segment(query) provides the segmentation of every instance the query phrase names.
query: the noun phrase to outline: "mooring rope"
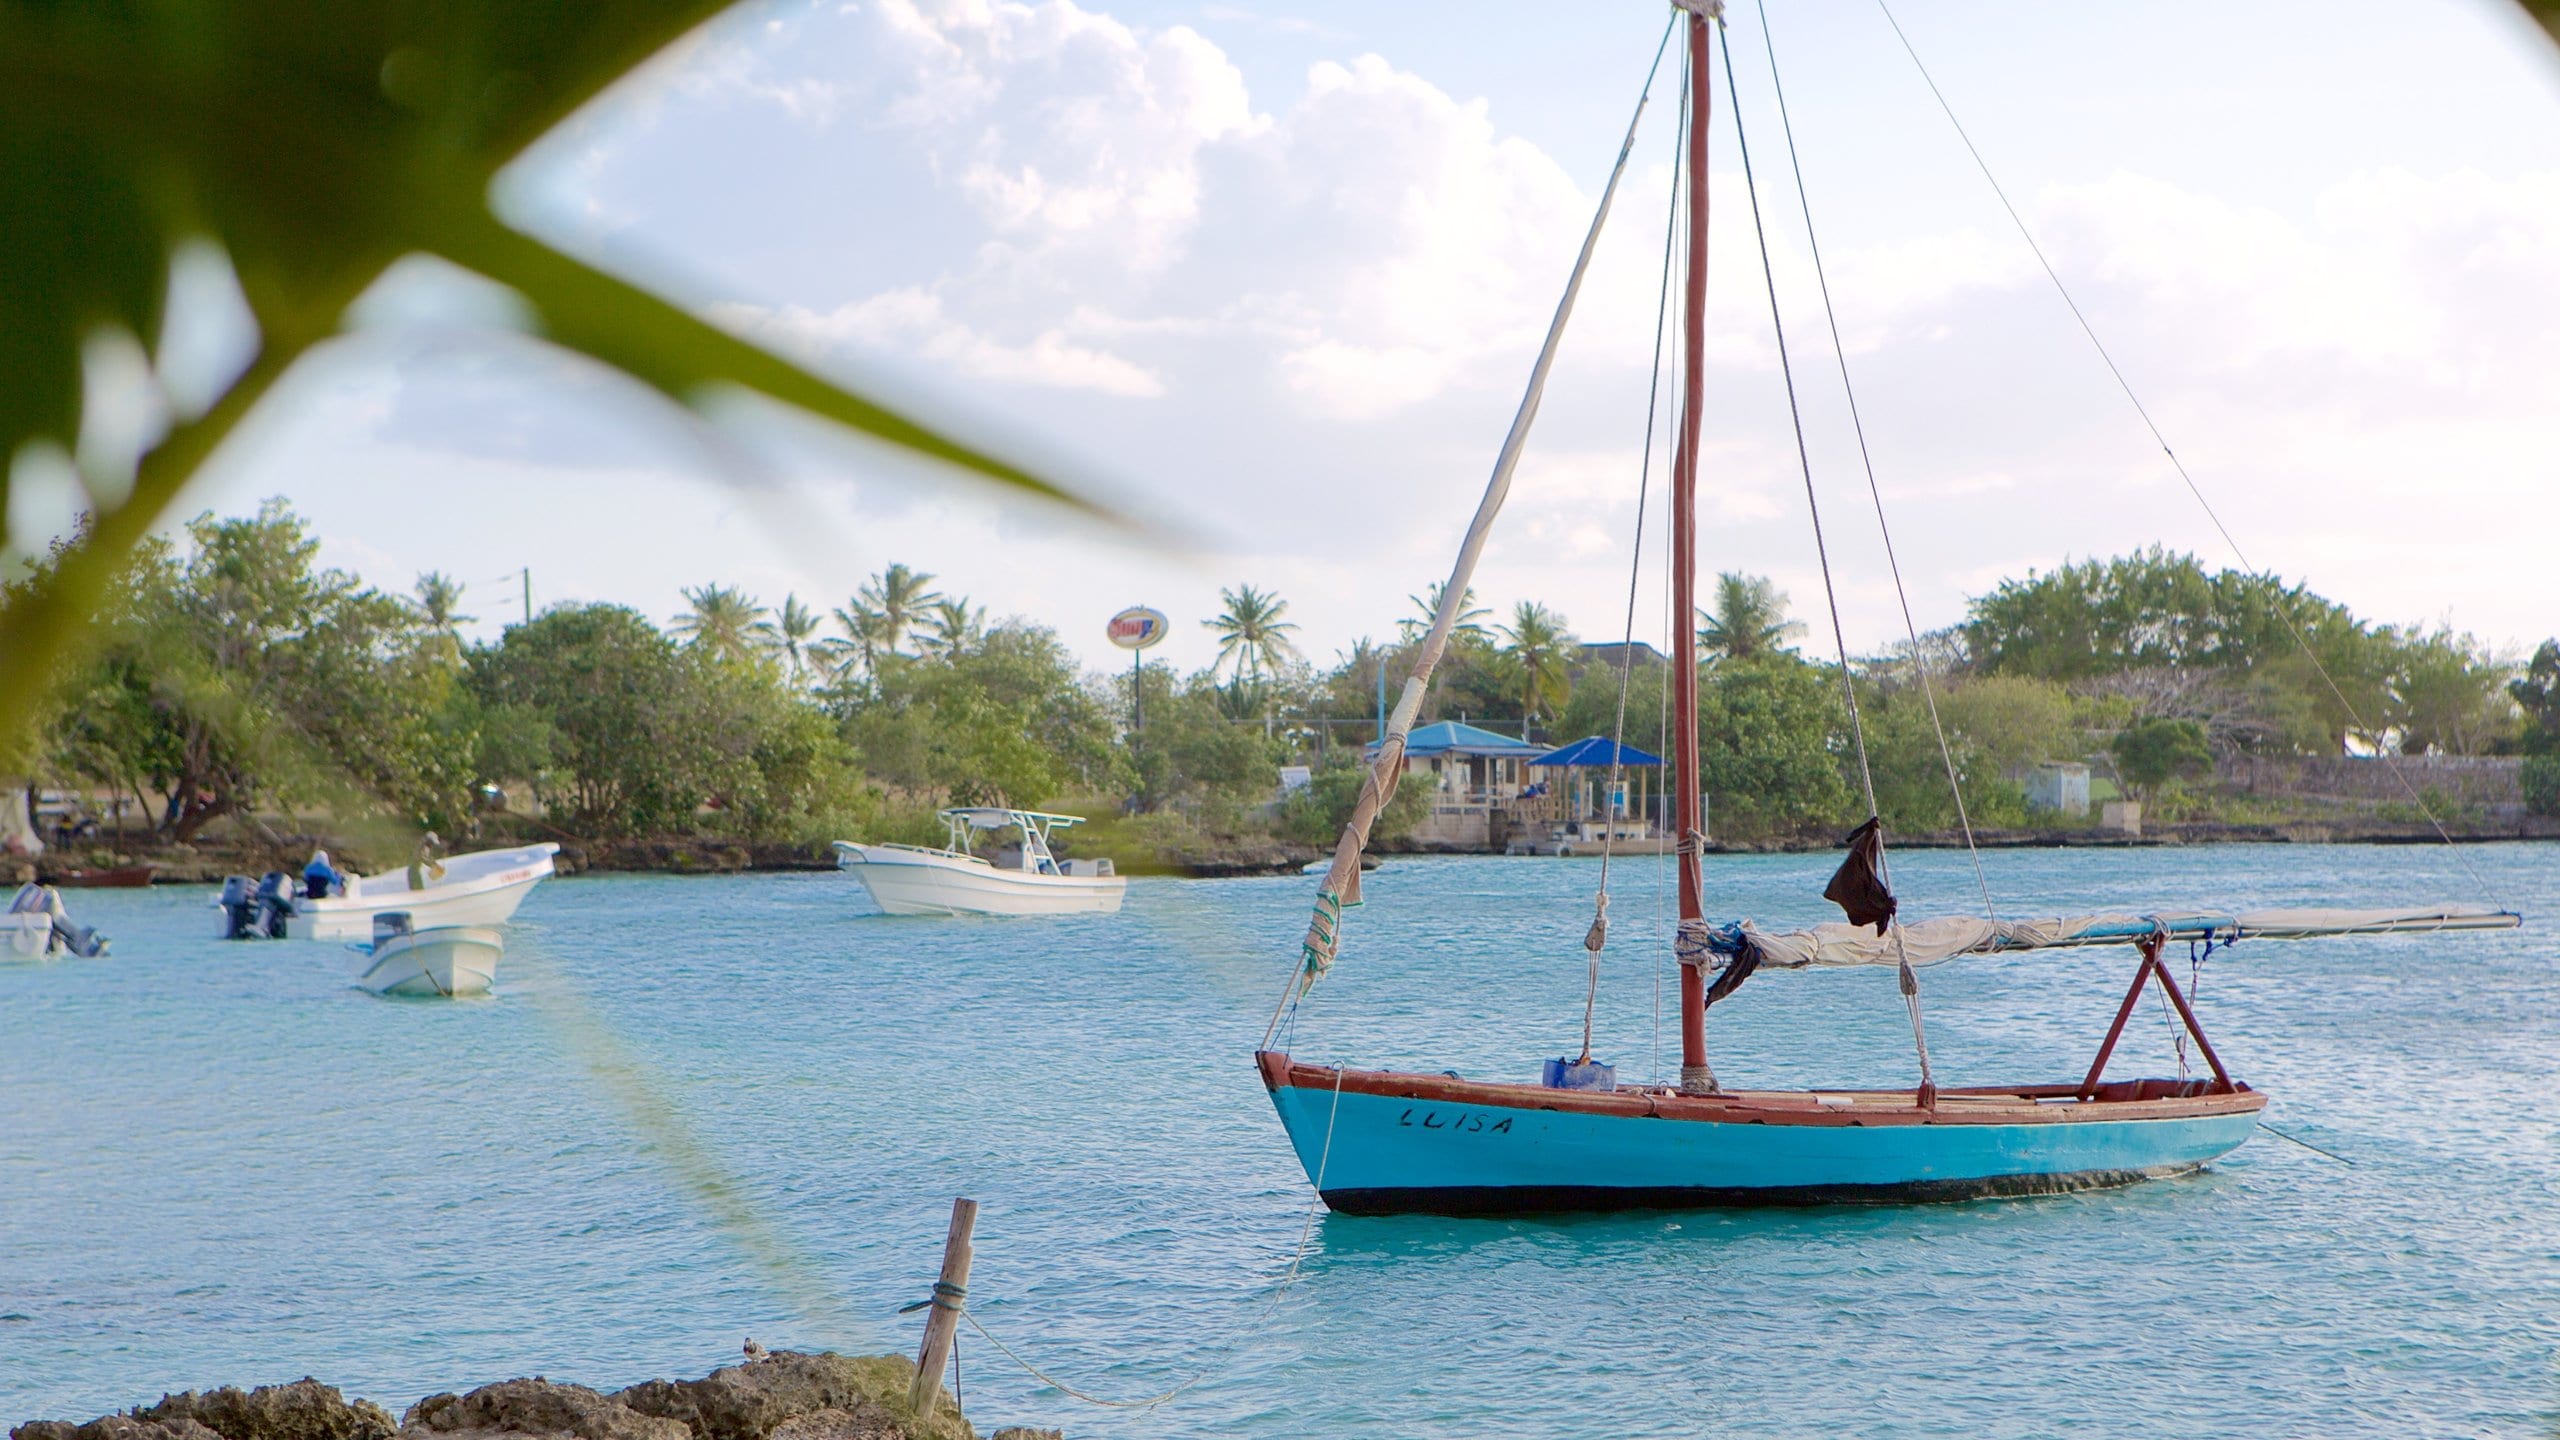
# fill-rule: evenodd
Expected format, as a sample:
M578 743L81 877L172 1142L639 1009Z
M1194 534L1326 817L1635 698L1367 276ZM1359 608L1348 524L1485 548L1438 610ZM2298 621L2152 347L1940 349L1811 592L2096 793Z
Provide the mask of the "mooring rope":
M2284 1140L2350 1168L2355 1168L2355 1161L2295 1136L2261 1120L2258 1127Z

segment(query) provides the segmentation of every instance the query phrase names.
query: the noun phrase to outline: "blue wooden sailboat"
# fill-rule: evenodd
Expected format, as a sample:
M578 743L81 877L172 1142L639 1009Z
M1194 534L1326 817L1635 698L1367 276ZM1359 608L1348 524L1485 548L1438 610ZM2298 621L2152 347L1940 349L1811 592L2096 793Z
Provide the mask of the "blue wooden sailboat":
M1676 816L1682 1064L1678 1083L1624 1088L1590 1055L1588 1010L1580 1058L1549 1061L1541 1081L1511 1083L1307 1064L1271 1047L1281 1022L1339 955L1345 910L1360 903L1361 852L1404 767L1405 746L1532 423L1560 339L1635 139L1632 123L1519 409L1320 891L1301 954L1255 1058L1297 1156L1326 1203L1342 1212L1471 1214L1704 1205L1954 1200L2107 1186L2194 1171L2247 1141L2268 1098L2232 1077L2160 954L2173 941L2215 947L2252 940L2513 927L2516 914L2487 907L2114 915L2022 920L1961 916L1904 924L1890 889L1874 801L1830 890L1852 922L1781 934L1706 919L1703 903L1696 646L1673 641L1672 743ZM2078 1082L1939 1089L1933 1081L1918 997L1917 968L1963 957L2096 945L2128 946L2140 957L2113 1023ZM1910 1015L1920 1075L1911 1090L1726 1091L1706 1057L1706 1012L1757 972L1834 965L1894 965ZM1673 616L1694 614L1695 501L1702 395L1710 55L1720 0L1674 0L1688 58L1684 151L1687 234L1680 391L1670 534ZM2135 1007L2155 984L2205 1061L2210 1076L2108 1080L2105 1069ZM1605 857L1599 908L1585 942L1596 979L1607 928Z
M1710 926L1707 945L1733 969L1904 963L2049 948L2131 944L2141 955L2131 984L2086 1074L2075 1084L1908 1090L1726 1091L1706 1082L1654 1087L1487 1083L1438 1074L1354 1070L1307 1064L1267 1050L1256 1060L1300 1161L1330 1207L1345 1212L1470 1214L1706 1205L1932 1201L2061 1192L2188 1173L2249 1139L2268 1097L2232 1078L2160 953L2172 941L2219 946L2260 939L2509 928L2520 922L2514 912L2459 906L2428 909L2275 911L2225 916L2108 916L2075 921L1930 921L1882 935L1848 924L1766 936L1745 925ZM2104 1071L2138 1001L2156 983L2209 1068L2210 1078L2104 1080ZM1704 1068L1702 1051L1684 1050L1686 1072Z

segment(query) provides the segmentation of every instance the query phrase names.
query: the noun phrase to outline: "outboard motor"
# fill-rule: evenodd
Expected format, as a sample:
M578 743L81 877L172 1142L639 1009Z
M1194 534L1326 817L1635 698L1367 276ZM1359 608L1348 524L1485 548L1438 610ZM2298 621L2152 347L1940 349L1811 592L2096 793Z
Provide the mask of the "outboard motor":
M257 911L258 907L252 884L248 877L235 875L225 879L219 902L221 917L219 924L222 938L233 940L256 938Z
M296 913L292 878L280 871L270 871L259 883L256 896L258 934L266 938L285 938L287 934L287 920Z
M374 918L372 933L372 949L378 952L388 941L412 935L414 931L412 916L408 911L395 911L376 914Z

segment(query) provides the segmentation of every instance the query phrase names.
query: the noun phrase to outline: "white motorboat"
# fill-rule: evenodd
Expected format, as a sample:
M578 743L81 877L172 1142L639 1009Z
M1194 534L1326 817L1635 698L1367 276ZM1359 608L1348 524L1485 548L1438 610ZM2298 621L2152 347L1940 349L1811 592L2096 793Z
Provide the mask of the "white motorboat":
M503 949L503 934L496 926L449 925L413 930L409 913L391 912L377 916L371 944L349 946L368 960L355 984L378 995L452 998L456 996L485 994L491 988Z
M0 913L0 960L42 960L68 957L81 958L105 958L109 948L105 938L86 928L75 925L69 927L74 935L88 938L69 942L55 929L54 918L48 911ZM92 944L95 949L83 950L83 946Z
M288 939L370 940L375 917L393 911L407 912L419 932L442 927L496 925L508 921L535 885L554 873L555 843L543 842L526 847L465 853L441 860L442 875L429 877L423 888L411 890L406 868L349 880L342 895L318 899L298 898L285 926Z
M992 807L961 807L940 812L950 831L946 848L835 841L839 868L856 875L881 909L892 915L1035 915L1118 912L1123 902L1126 882L1109 859L1058 860L1051 842L1054 832L1083 822L1079 817ZM1019 840L1003 846L994 862L971 853L979 832L1019 831Z
M55 953L55 938L49 913L0 913L0 953L15 959L41 959Z

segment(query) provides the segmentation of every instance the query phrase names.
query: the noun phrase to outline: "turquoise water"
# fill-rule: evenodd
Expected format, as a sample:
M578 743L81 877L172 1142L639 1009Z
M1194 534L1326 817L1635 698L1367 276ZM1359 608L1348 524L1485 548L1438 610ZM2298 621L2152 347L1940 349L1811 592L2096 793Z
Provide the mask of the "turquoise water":
M1157 1411L1094 1410L1037 1384L964 1331L964 1393L979 1424L1037 1422L1105 1436L2173 1434L2544 1436L2560 1417L2560 852L2548 846L2002 852L1984 857L2004 909L2491 899L2527 912L2535 928L2489 936L2247 944L2203 967L2199 1008L2234 1070L2276 1097L2268 1119L2348 1164L2262 1134L2210 1174L2116 1192L1936 1208L1661 1214L1539 1222L1318 1218L1295 1283L1275 1292L1306 1224L1308 1192L1249 1063L1304 921L1312 880L1135 881L1122 916L1026 923L885 919L839 875L548 882L525 905L494 998L462 1003L384 1001L347 988L352 958L327 945L215 942L204 888L74 897L119 943L108 962L0 966L0 1420L99 1413L180 1386L320 1377L398 1407L432 1390L532 1372L602 1386L709 1369L753 1335L767 1345L910 1350L953 1194L982 1201L972 1303L994 1331L1065 1381L1106 1396L1144 1396L1207 1373ZM1346 959L1294 1024L1298 1054L1512 1077L1577 1046L1592 860L1396 860L1351 917ZM1946 1084L2076 1077L2129 975L2129 952L1960 962L1926 976L1932 1046ZM1909 1037L1889 971L1762 976L1715 1013L1713 1055L1728 1084L1909 1084ZM1597 1047L1631 1079L1677 1063L1655 1049L1653 997L1660 869L1621 862ZM1819 919L1824 856L1715 858L1710 893L1765 922ZM1913 913L1963 906L1971 881L1960 854L1897 862ZM2175 1072L2163 1018L2146 1009L2114 1074Z

